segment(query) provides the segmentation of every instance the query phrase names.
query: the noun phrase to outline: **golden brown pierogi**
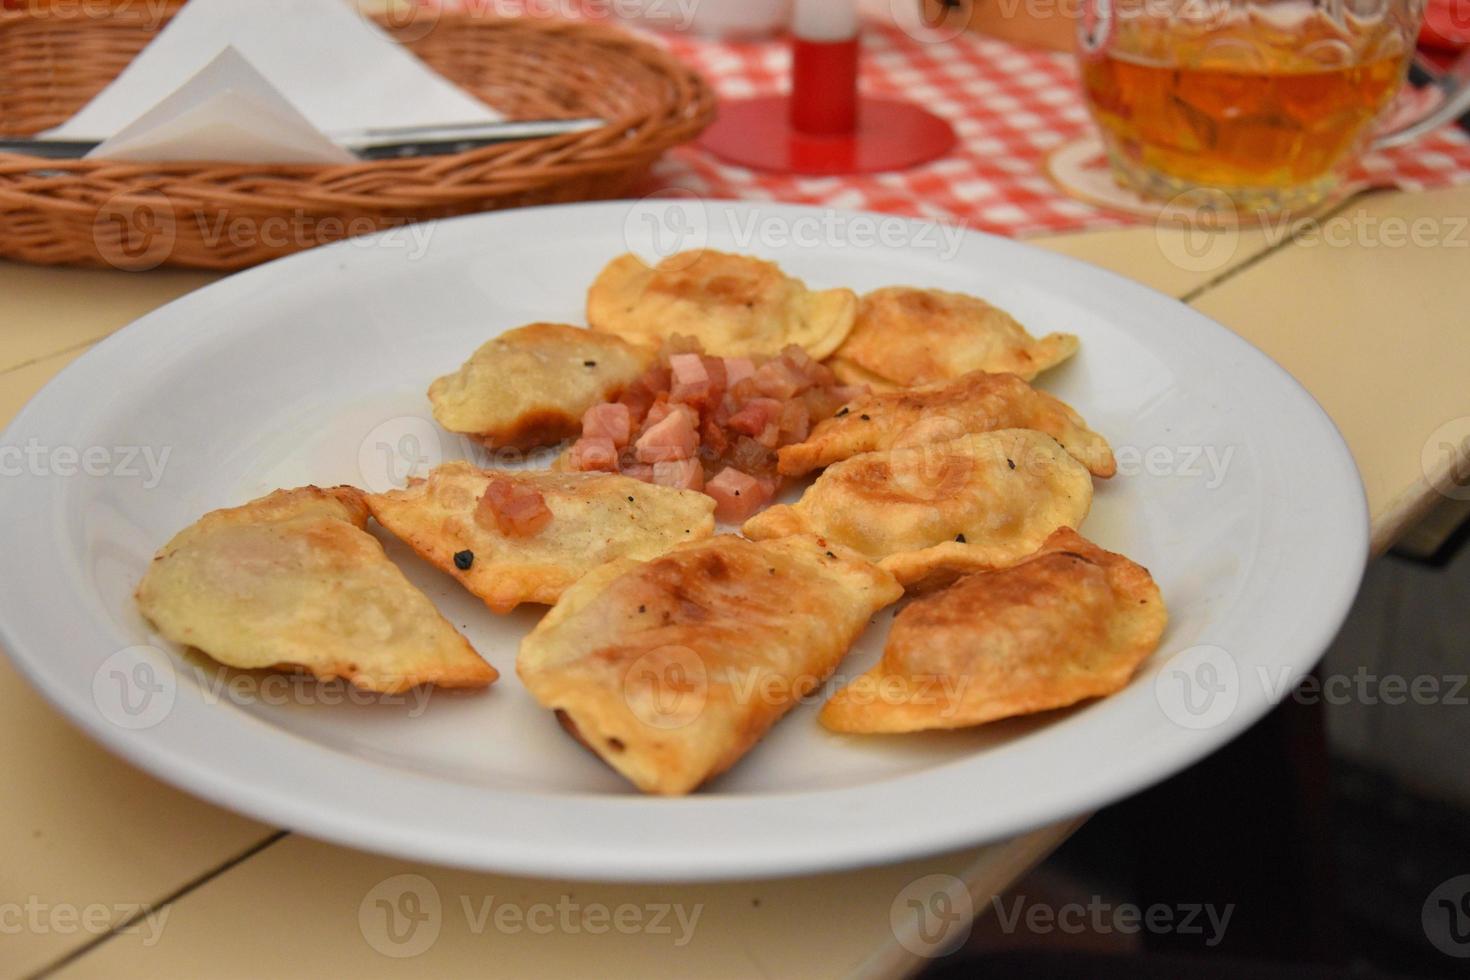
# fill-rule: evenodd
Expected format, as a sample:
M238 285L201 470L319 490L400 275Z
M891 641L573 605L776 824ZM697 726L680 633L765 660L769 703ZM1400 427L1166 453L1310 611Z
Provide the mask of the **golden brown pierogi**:
M851 548L893 573L905 586L922 589L976 568L1009 562L1034 552L1058 527L1077 527L1086 516L1093 496L1090 474L1049 435L1030 429L1004 429L945 441L857 455L828 467L794 505L778 505L751 517L741 530L756 541L796 533L814 533Z
M461 460L436 467L427 479L408 488L366 498L375 519L424 558L452 576L496 612L506 612L523 602L550 604L588 571L616 558L650 559L684 542L706 539L714 532L714 501L702 493L665 487L614 474L487 471ZM552 515L544 527L530 534L506 533L479 505L492 478L522 485L538 492Z
M1079 347L1075 335L1055 333L1036 340L1009 314L976 297L958 293L911 287L889 287L870 292L862 298L854 327L830 363L840 379L849 384L867 383L876 389L912 386L952 380L975 370L1015 374L1027 380L1073 355Z
M835 693L821 711L820 721L831 730L860 733L890 733L965 727L1017 715L1059 708L1119 691L1157 647L1168 620L1164 600L1147 570L1122 556L1101 549L1068 528L1053 534L1037 554L1015 565L969 575L942 591L915 600L895 617L880 664Z
M435 419L447 430L473 436L488 446L526 449L553 444L580 433L582 413L594 405L615 397L653 362L653 353L610 335L564 324L536 323L511 330L483 344L458 371L433 381L428 393Z
M345 678L366 691L395 692L430 683L446 687L482 687L496 680L497 673L388 559L377 539L362 529L368 516L360 491L347 487L281 490L242 506L214 511L179 533L155 556L135 594L141 611L163 637L194 648L233 668L304 669L320 679Z
M571 732L642 791L667 795L685 794L732 765L798 700L823 683L877 610L896 599L902 590L890 575L840 547L807 535L760 543L722 534L644 563L622 558L596 569L570 588L521 644L516 671L540 704L557 712Z
M818 361L830 355L850 333L856 314L858 297L849 289L809 290L801 280L787 276L775 263L711 250L675 254L651 267L634 254L623 255L606 266L588 292L587 315L591 328L655 347L675 334L697 338L705 353L716 356L776 355L789 344L799 345Z
M947 440L965 434L1012 428L1034 429L1049 434L1098 477L1111 477L1117 469L1108 441L1088 427L1082 418L1068 405L1011 374L994 374L976 371L949 382L902 391L876 392L847 404L836 417L819 422L803 442L779 449L779 469L783 475L798 476L857 454Z

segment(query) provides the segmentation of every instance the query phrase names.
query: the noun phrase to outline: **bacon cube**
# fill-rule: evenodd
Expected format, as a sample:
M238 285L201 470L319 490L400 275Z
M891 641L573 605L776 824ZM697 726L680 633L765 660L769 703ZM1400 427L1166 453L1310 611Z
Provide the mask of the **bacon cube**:
M722 359L726 377L725 385L727 389L732 388L741 381L753 377L757 371L752 358L743 357Z
M606 438L615 446L621 448L628 444L632 435L632 414L628 406L620 403L603 403L589 408L584 414L582 421L582 438Z
M725 467L705 485L704 492L716 500L716 520L728 523L741 523L766 504L770 497L765 487L752 476L732 467Z
M618 448L607 437L592 437L584 436L575 442L571 447L568 458L568 467L574 471L597 471L618 472Z
M811 382L803 372L793 367L783 359L777 358L769 361L759 367L754 375L753 380L760 394L783 401L793 397L811 386Z
M635 444L637 457L640 462L653 463L690 459L694 456L700 442L693 419L697 419L695 413L685 410L672 410L661 419L646 428Z
M513 537L527 537L537 534L551 522L553 515L540 492L530 486L508 479L497 477L491 480L476 506L475 520L483 526L496 526L502 534Z
M712 391L712 381L703 359L699 354L691 353L673 354L669 359L672 382L669 398L673 402L703 404L710 398Z
M701 490L703 486L703 470L698 460L691 458L653 463L653 483L679 489Z
M800 442L808 436L810 425L810 417L806 401L796 399L786 403L782 408L779 424L779 438L781 444L788 445Z
M782 409L782 402L771 398L758 397L750 399L730 418L727 424L732 430L752 436L758 436L771 424L779 421Z

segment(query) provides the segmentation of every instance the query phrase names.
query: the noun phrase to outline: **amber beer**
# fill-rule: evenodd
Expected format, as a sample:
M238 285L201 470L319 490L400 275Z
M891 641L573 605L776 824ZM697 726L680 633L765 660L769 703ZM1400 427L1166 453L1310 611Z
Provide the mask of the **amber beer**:
M1170 196L1198 186L1220 189L1245 206L1285 207L1314 203L1329 191L1343 168L1361 148L1404 79L1411 51L1394 25L1386 22L1357 34L1310 6L1272 5L1269 19L1250 7L1244 17L1224 16L1213 24L1183 24L1176 18L1125 16L1083 32L1081 70L1084 88L1119 177L1137 190L1155 196Z

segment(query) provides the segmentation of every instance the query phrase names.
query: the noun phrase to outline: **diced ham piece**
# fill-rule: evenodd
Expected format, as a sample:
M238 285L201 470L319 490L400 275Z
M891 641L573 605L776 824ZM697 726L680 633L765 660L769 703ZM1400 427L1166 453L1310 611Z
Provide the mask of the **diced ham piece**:
M669 411L665 417L646 428L635 444L638 461L648 463L655 463L691 459L698 449L699 439L690 411Z
M673 407L667 400L666 393L659 395L647 410L643 422L645 430L663 420L673 411Z
M803 372L793 367L784 360L779 358L768 361L756 370L753 380L761 395L782 400L790 399L811 386L811 382Z
M639 385L635 384L624 391L618 398L618 403L623 405L629 409L631 419L635 424L641 422L655 400L655 395Z
M593 435L585 435L572 444L572 450L567 456L567 467L578 472L586 473L592 470L603 470L608 473L617 473L617 448L607 436Z
M769 426L779 421L782 410L782 402L772 398L758 397L745 402L741 408L731 416L727 424L732 430L757 437Z
M707 416L702 423L700 429L701 443L713 456L717 457L725 452L729 445L729 437L720 423L717 416Z
M529 486L507 479L496 477L491 479L477 506L475 520L487 528L493 524L501 533L511 537L527 537L537 534L551 522L553 516L540 492Z
M669 360L672 379L672 384L669 396L671 402L702 404L708 401L712 392L712 380L701 355L693 353L673 354Z
M753 376L743 379L737 382L731 382L727 392L738 402L742 403L750 399L762 396Z
M618 403L603 403L588 409L584 414L582 421L582 438L605 438L618 448L626 446L632 438L632 414L628 406Z
M810 426L810 416L806 402L801 400L792 400L783 405L779 426L780 445L788 445L802 441L807 437Z
M698 460L690 458L679 460L655 462L652 467L652 483L679 489L701 490L704 484L703 470Z
M732 388L740 381L753 377L757 371L751 358L741 357L737 358L722 358L726 375L725 388Z
M718 401L718 396L722 395L728 384L727 374L724 359L710 356L702 356L702 361L712 385L712 401Z
M770 496L765 487L752 476L731 467L726 467L704 485L704 492L716 500L715 516L717 520L728 523L741 523L766 504Z
M583 436L572 445L568 460L569 468L576 471L597 471L618 472L618 451L612 440L605 437L595 436Z
M627 406L630 410L634 424L640 423L661 392L667 392L670 386L670 373L668 368L655 365L632 383L618 398L618 402Z
M650 409L643 422L642 431L646 432L651 427L667 418L670 414L679 413L685 414L693 425L697 426L699 419L699 411L688 405L666 401L662 396Z

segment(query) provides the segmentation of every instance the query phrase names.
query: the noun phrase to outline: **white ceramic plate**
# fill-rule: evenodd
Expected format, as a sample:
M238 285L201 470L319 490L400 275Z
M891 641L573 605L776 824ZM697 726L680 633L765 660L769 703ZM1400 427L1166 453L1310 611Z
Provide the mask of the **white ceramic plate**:
M1101 270L1010 241L893 218L767 205L638 202L521 210L468 218L322 248L237 275L171 303L96 346L37 395L5 433L0 502L0 640L23 672L58 708L111 749L170 782L223 805L323 839L452 865L568 878L682 880L771 876L884 862L1003 837L1119 799L1188 765L1251 724L1317 660L1347 612L1366 558L1366 509L1356 469L1331 422L1290 376L1232 333L1173 300ZM1123 472L1099 485L1085 534L1151 568L1172 616L1160 650L1123 693L1072 710L965 731L892 737L839 737L818 727L815 702L797 708L732 771L688 799L643 798L566 735L520 686L513 669L517 643L539 612L494 617L450 580L394 545L390 552L503 675L490 691L364 705L315 687L222 672L151 635L130 596L154 549L202 513L290 485L351 483L384 489L411 464L468 454L468 446L431 425L424 389L492 334L536 319L581 322L584 291L604 263L630 246L644 255L704 244L771 257L815 286L915 284L976 292L1010 310L1036 333L1065 329L1081 335L1082 354L1042 380L1113 441ZM875 660L893 613L883 612L840 670L849 677Z

